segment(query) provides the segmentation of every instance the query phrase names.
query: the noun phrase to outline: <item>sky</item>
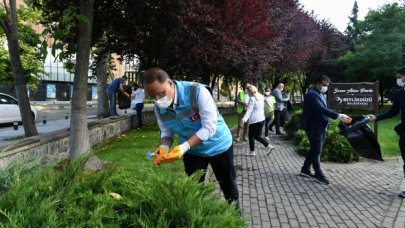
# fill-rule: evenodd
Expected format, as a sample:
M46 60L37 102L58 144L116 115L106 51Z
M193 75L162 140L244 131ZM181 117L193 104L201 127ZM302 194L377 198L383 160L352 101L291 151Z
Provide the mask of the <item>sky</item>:
M354 4L355 0L298 0L303 5L306 10L310 12L313 10L315 15L320 19L328 19L331 23L335 25L338 30L342 32L346 29L349 21L348 17L351 16L352 9ZM370 9L377 9L383 5L388 3L403 2L399 0L357 0L358 5L359 9L358 16L358 20L362 20L367 14Z

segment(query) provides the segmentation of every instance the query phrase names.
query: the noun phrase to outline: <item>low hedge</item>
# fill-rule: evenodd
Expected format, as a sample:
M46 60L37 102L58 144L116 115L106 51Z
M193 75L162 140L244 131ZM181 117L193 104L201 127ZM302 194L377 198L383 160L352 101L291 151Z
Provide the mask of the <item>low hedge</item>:
M332 120L329 127L324 141L323 148L321 156L321 160L326 161L338 162L343 163L347 163L353 161L358 161L359 158L357 154L354 153L351 146L345 137L339 134L338 120ZM302 110L298 110L292 115L290 119L286 124L284 128L288 138L291 139L298 148L297 152L305 157L308 153L310 148L310 144L305 132L305 131L300 128L300 119L302 115Z
M0 227L11 227L245 227L244 221L238 214L235 208L222 201L214 194L215 186L211 184L199 184L197 180L199 176L191 177L173 175L168 169L164 172L158 172L149 164L135 168L140 171L135 175L127 170L111 166L101 172L95 173L84 172L83 167L86 159L82 158L73 163L56 169L52 166L31 168L27 172L26 165L22 164L0 171L1 182L0 203Z

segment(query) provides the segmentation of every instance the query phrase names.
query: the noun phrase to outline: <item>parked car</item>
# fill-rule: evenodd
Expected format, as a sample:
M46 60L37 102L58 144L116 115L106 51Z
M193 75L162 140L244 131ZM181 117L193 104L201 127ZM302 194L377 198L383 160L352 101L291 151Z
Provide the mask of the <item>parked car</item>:
M15 98L9 95L2 93L0 93L0 123L11 123L15 121L21 122L22 121L18 102ZM37 115L37 111L32 105L31 108L34 119L36 119Z

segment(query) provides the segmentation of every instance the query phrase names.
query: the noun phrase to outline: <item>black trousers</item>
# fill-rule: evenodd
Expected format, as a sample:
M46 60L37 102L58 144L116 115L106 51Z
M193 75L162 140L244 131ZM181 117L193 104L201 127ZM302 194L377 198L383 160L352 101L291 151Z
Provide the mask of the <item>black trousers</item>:
M275 110L274 113L274 119L272 123L270 124L269 129L272 129L274 125L276 128L276 134L280 134L281 133L280 130L280 125L281 115L282 111L280 110Z
M401 155L404 163L403 167L404 173L405 176L405 131L403 131L400 136L399 140L399 144Z
M184 154L183 159L185 171L189 176L201 169L205 171L210 164L226 200L230 203L235 202L237 207L239 207L239 194L236 182L236 174L234 164L233 144L231 147L226 151L218 155L211 157L202 157L194 155L187 153ZM203 182L205 178L205 175L201 177L200 182Z
M310 169L311 164L313 168L316 176L321 176L322 172L320 163L320 159L322 151L323 144L325 137L325 133L311 133L307 131L306 133L308 137L310 144L310 150L306 157L306 158L303 165L302 170L307 171L311 170Z
M257 123L251 124L249 126L249 131L248 135L249 141L250 151L254 151L255 149L255 144L254 140L256 140L263 144L266 148L269 144L269 142L267 142L267 140L262 137L262 130L264 122L265 121L262 121Z

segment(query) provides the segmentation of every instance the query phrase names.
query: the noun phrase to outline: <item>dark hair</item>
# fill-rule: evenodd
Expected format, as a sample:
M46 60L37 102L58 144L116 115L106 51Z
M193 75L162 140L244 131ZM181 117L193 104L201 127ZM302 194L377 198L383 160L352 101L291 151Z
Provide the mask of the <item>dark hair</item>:
M396 70L396 74L399 74L405 76L405 67L401 67Z
M151 84L155 81L157 80L158 82L162 83L166 82L169 78L168 74L163 70L159 68L151 68L147 70L144 77L144 83L147 84Z
M125 75L122 76L123 79L127 79L128 77Z
M322 75L318 76L314 81L314 84L321 83L324 81L330 82L330 80L328 76L324 75Z
M137 83L133 83L133 85L131 86L138 88L139 88L139 85Z

